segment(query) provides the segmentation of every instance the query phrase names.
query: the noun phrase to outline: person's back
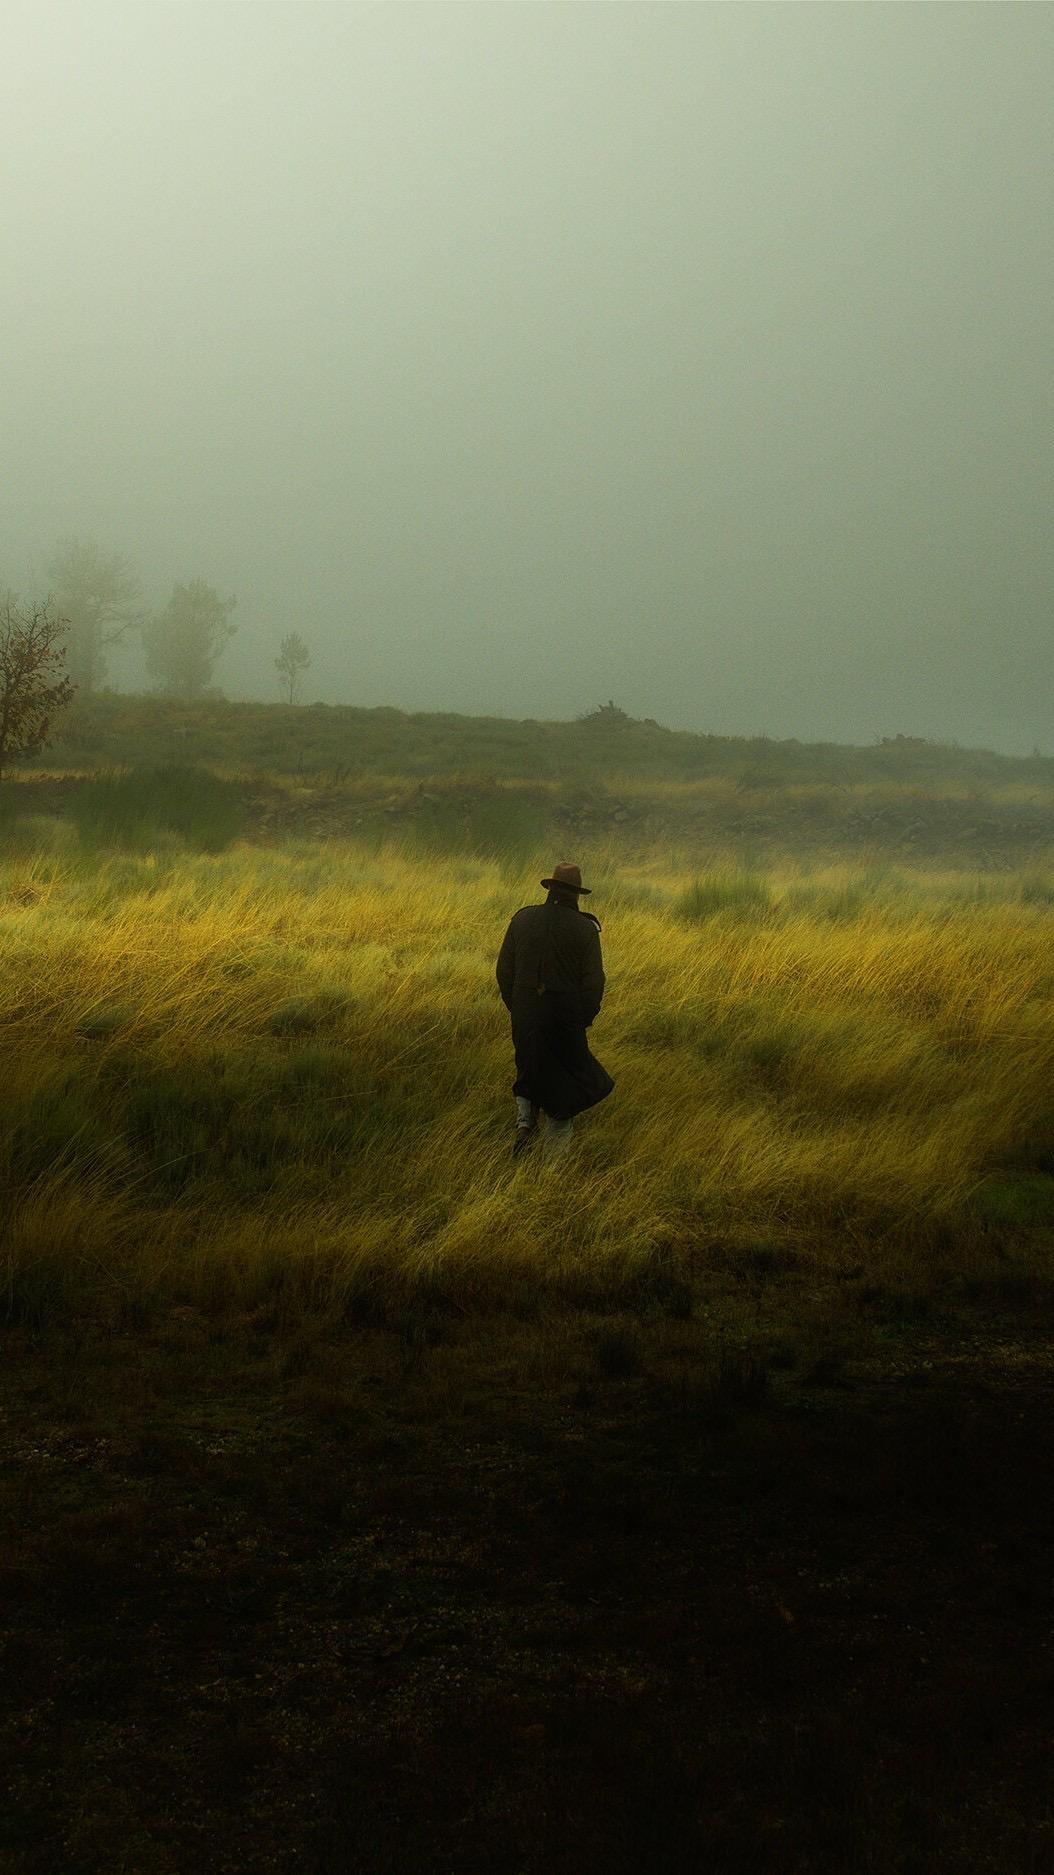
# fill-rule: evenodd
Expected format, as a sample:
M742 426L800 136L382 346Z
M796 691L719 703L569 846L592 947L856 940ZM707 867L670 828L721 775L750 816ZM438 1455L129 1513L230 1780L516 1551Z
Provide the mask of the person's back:
M600 1011L605 984L598 922L591 914L580 912L575 902L561 902L551 894L550 903L522 907L512 918L499 956L497 975L502 996L509 1010L528 1010L541 994L560 997L568 1016L588 1027Z
M585 1032L600 1011L605 985L598 919L579 909L578 897L586 891L578 867L565 863L555 867L553 877L542 881L549 894L546 904L523 907L511 919L498 956L496 972L499 990L511 1016L517 1072L514 1088L518 1115L516 1152L532 1137L538 1111L547 1113L551 1134L567 1141L573 1116L605 1098L615 1084L589 1051Z

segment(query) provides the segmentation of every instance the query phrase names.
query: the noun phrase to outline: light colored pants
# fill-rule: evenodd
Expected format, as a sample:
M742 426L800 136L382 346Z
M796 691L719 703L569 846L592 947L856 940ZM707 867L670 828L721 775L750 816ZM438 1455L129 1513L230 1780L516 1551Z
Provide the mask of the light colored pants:
M546 1130L544 1140L544 1148L547 1153L562 1150L570 1143L573 1125L573 1118L558 1120L546 1115ZM517 1123L521 1125L530 1125L536 1122L539 1112L526 1097L516 1095Z
M559 1155L568 1149L572 1138L573 1118L557 1120L548 1115L546 1131L542 1144L544 1157Z

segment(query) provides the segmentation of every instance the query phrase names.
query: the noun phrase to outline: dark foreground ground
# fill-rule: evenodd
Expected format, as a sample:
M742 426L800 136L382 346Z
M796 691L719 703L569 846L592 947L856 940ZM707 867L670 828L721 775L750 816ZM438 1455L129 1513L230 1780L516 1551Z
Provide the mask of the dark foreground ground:
M1052 1338L1028 1320L899 1339L862 1362L765 1371L740 1360L693 1385L687 1323L682 1379L652 1371L615 1332L545 1366L545 1336L510 1323L291 1337L262 1317L221 1328L180 1310L136 1334L8 1340L5 1346L0 1604L3 1800L0 1863L5 1875L138 1871L405 1871L423 1875L636 1875L637 1871L1020 1874L1054 1869L1054 1690Z

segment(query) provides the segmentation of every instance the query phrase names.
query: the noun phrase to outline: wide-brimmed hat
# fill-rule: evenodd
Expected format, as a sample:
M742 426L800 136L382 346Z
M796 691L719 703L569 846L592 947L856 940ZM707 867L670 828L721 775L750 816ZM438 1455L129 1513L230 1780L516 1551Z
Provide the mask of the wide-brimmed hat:
M560 861L553 869L553 876L540 881L541 885L547 889L562 887L569 888L580 894L588 895L592 889L583 885L579 865Z

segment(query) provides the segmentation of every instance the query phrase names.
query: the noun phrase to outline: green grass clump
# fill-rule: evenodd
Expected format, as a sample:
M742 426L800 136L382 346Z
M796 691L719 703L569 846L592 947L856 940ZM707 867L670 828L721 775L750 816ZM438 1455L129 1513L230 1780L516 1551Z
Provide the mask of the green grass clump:
M808 883L793 885L788 889L781 902L784 909L794 915L806 915L838 922L853 921L861 915L867 901L867 895L861 883L841 882L833 887Z
M201 768L170 765L151 769L105 775L83 783L70 798L69 811L84 847L97 849L112 846L143 854L181 841L192 850L214 854L222 852L242 834L245 818L240 788Z
M414 825L409 846L423 857L460 853L499 862L506 868L517 868L545 842L546 818L538 803L508 790L465 788L445 788L426 799Z
M5 795L0 789L0 840L5 857L20 857L31 855L66 855L76 843L76 833L69 823L57 817L40 814L19 814L17 796Z
M339 1016L347 999L338 993L321 992L311 996L294 996L284 1001L269 1018L268 1027L272 1035L290 1037L312 1034L331 1023Z
M27 1097L15 1102L6 1115L7 1123L0 1148L0 1176L5 1172L12 1183L20 1187L73 1168L88 1176L109 1153L112 1140L89 1079L72 1076L67 1079L40 1087Z
M772 908L772 895L764 879L749 871L713 873L697 877L676 901L675 908L678 916L689 923L700 923L721 915L753 922L766 915Z
M132 1021L132 1012L124 1006L103 1003L85 1015L77 1025L76 1033L85 1039L104 1041L120 1033Z

